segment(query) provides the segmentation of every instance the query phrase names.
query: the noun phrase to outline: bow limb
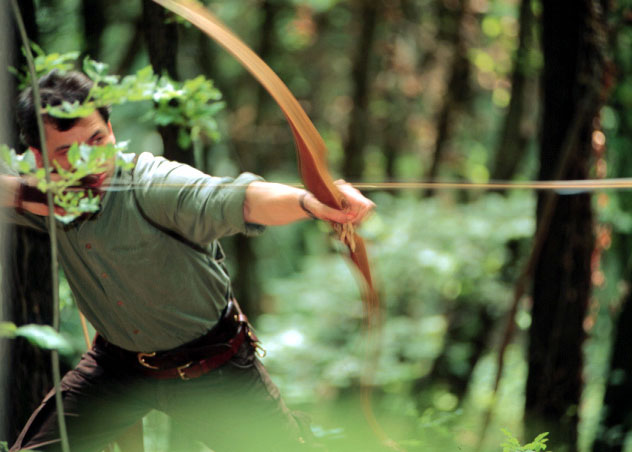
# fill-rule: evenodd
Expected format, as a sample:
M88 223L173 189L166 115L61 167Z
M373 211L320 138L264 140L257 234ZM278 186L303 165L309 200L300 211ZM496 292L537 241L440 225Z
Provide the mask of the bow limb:
M187 0L153 0L157 3L179 15L203 31L237 59L263 86L275 100L286 116L294 132L300 136L306 148L307 152L302 158L310 159L308 166L315 168L322 177L322 184L329 193L326 204L334 208L342 208L344 197L336 188L327 170L326 159L326 146L312 123L296 99L274 71L202 5L195 1Z
M345 197L336 186L327 168L327 150L324 141L299 103L286 86L271 68L202 5L192 0L153 0L157 3L186 19L218 43L238 60L262 85L275 100L285 114L295 139L297 150L299 167L305 186L318 200L332 208L343 209L347 206ZM366 249L363 240L355 232L351 224L342 225L332 224L341 239L349 247L350 258L362 276L361 292L362 290L369 346L367 350L371 366L370 374L374 375L377 364L377 353L371 353L375 348L377 340L375 325L379 311L379 300L373 285ZM369 377L364 379L362 401L365 416L374 433L386 444L397 450L402 450L388 438L375 418L370 402L371 386Z
M276 101L283 111L290 125L296 141L300 169L305 185L316 197L320 201L332 208L343 209L346 204L345 198L335 184L327 168L327 150L324 141L299 103L286 86L271 68L202 5L193 0L153 0L157 3L186 19L213 39L238 60L262 85ZM363 276L366 286L364 291L372 301L370 305L374 306L377 302L365 248L359 236L352 230L351 225L334 226L344 243L350 248L350 257ZM367 309L367 314L373 314L375 309Z
M373 333L372 326L379 323L379 299L373 284L366 247L363 240L352 228L345 230L345 225L333 224L333 228L338 232L342 241L349 249L349 257L362 276L361 287L368 332ZM332 206L333 202L337 204L336 193L340 193L327 170L318 166L314 155L309 148L288 117L297 147L297 151L299 162L299 168L306 187L311 192L323 203ZM344 206L344 197L341 203L339 208Z

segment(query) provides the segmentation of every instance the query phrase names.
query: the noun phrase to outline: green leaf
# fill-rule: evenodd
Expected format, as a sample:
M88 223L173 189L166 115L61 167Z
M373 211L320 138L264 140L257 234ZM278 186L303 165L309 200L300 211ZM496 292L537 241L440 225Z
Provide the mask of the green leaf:
M86 74L92 79L97 78L102 75L107 74L108 69L108 65L104 63L93 60L88 57L86 57L83 62L83 69Z
M523 445L508 431L505 429L501 429L506 438L505 442L500 445L503 447L503 452L537 452L546 450L546 442L548 441L547 437L549 433L547 432L539 434L533 441L533 442Z
M63 118L71 118L84 117L88 116L94 112L98 106L96 103L92 102L80 103L77 101L71 103L67 101L63 101L61 106L56 106L46 105L46 112L52 116Z
M74 142L69 149L67 155L68 161L73 167L76 166L80 158L79 150L77 145Z
M56 350L65 355L71 355L74 351L70 342L53 328L48 325L43 325L29 324L17 328L15 332L15 336L23 337L33 344L41 348L51 350Z

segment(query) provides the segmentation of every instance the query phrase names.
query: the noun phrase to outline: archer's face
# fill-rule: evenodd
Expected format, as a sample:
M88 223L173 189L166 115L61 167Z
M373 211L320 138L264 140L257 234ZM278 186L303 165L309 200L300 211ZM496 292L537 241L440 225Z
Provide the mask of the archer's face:
M45 128L47 148L50 156L51 162L55 162L63 169L70 170L71 166L68 160L67 154L71 145L75 143L97 146L115 143L115 139L110 122L106 123L98 112L95 111L90 115L78 120L72 128L66 131L60 131L55 128L53 124L45 123Z

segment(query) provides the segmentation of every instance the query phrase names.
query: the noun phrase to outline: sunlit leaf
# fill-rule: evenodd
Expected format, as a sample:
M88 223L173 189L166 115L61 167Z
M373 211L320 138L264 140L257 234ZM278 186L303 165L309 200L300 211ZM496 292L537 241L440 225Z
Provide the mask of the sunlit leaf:
M15 335L27 339L28 341L41 348L58 351L64 355L69 355L73 353L73 348L70 342L53 328L48 325L40 325L31 324L27 325L21 326L15 330Z

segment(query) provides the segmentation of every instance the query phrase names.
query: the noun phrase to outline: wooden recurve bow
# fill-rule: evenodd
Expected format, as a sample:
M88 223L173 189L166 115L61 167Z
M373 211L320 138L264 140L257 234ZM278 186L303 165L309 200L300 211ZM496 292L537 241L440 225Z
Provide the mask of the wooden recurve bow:
M284 113L292 131L296 144L299 169L305 186L321 202L333 208L342 209L346 207L345 198L335 184L328 170L326 144L297 100L273 70L209 11L197 1L189 0L153 0L159 4L188 21L205 33L236 58L262 85L275 100ZM356 233L351 224L332 224L340 239L349 248L349 257L361 276L360 283L365 315L371 364L369 374L372 375L377 365L377 355L374 349L377 336L377 325L379 317L379 300L373 282L364 240ZM371 406L369 378L365 378L362 394L363 411L369 424L378 437L386 444L393 448L401 450L393 441L389 440L376 420Z

